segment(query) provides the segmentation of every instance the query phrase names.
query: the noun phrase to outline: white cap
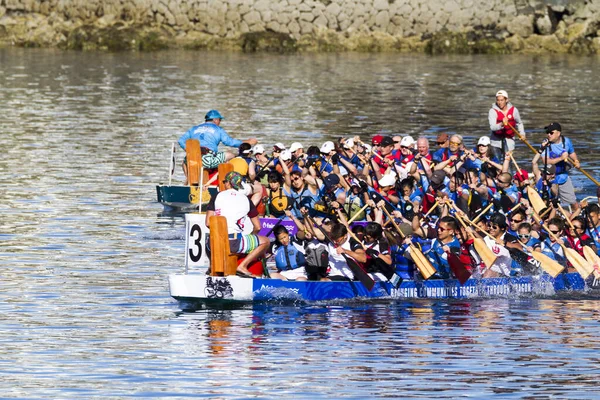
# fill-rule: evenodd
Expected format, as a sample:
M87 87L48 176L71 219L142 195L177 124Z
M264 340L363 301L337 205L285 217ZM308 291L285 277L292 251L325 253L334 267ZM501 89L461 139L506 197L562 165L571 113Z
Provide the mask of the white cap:
M496 93L496 97L501 96L506 97L504 98L508 99L508 95L506 91L504 90L500 90Z
M352 138L345 140L343 147L347 149L351 149L355 146L354 141Z
M380 187L387 186L391 186L395 185L396 181L395 176L394 174L386 174L380 179L379 180L379 185Z
M327 141L321 146L320 151L322 153L327 154L334 150L335 150L335 146L333 142L329 141Z
M400 146L408 147L409 148L413 148L415 143L414 139L409 135L407 136L406 136L401 139Z
M478 141L477 145L482 145L489 146L491 143L491 141L489 137L487 136L482 136Z
M292 153L299 149L303 149L304 148L302 144L298 142L293 142L295 143L292 143L289 149Z
M372 146L366 143L363 143L363 148L364 146L365 150L367 153L371 153L372 149Z
M277 143L273 146L281 150L285 150L286 148L287 147L283 144L279 142L280 143Z
M290 150L283 150L279 156L280 160L284 161L288 161L291 159L292 155Z
M255 154L263 154L265 151L264 146L257 144L252 148L252 152Z
M245 150L241 153L244 154L248 154L252 152L253 150L253 148L252 148Z

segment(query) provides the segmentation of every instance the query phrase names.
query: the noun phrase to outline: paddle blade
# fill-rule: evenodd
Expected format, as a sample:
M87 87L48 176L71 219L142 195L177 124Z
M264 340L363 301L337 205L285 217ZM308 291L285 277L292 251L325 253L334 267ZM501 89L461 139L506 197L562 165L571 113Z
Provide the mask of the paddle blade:
M447 259L451 270L458 281L462 285L470 278L471 272L467 268L464 262L460 258L460 257L455 254L451 252L447 252Z
M593 267L589 264L587 260L580 255L575 249L563 247L563 249L568 260L571 264L583 278L583 279L587 279L589 275L593 272Z
M426 280L428 279L437 272L430 262L418 248L411 244L409 248L410 248L410 254L413 261L424 279Z
M346 261L354 276L354 278L359 280L365 287L369 292L374 288L375 282L358 264L355 260L348 256L344 255Z
M564 269L565 267L554 260L548 256L540 252L534 251L530 254L534 259L540 262L542 269L554 278L560 274Z
M543 200L539 194L533 187L529 186L527 188L527 193L529 201L536 213L540 214L546 207L546 205Z
M188 175L188 179L189 185L198 185L199 181L199 176L202 165L200 142L194 139L190 139L186 141L186 152Z
M493 252L487 245L483 239L479 238L474 238L474 246L476 251L479 255L488 269L492 266L496 260L497 256Z
M600 278L600 257L596 254L592 248L588 246L584 246L583 249L585 258L593 268L593 273L595 277L596 278Z

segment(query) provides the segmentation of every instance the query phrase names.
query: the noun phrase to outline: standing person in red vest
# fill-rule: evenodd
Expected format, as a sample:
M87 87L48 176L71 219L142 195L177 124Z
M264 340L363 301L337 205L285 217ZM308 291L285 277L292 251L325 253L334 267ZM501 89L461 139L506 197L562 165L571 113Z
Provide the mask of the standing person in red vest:
M489 111L488 118L491 131L491 148L494 156L499 160L503 161L506 152L514 150L515 146L514 138L515 134L514 128L525 138L524 127L518 110L509 100L506 90L499 90L496 94L496 102Z

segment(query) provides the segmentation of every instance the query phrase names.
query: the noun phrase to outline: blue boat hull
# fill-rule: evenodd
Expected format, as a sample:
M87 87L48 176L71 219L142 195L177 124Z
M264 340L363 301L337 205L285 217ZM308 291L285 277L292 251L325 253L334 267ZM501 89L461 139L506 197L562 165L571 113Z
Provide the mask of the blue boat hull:
M553 278L549 275L503 278L469 279L463 286L456 280L404 281L398 288L394 288L389 282L378 281L370 292L359 282L324 282L302 281L285 281L273 279L251 279L234 276L224 277L212 277L199 274L169 275L169 285L171 296L182 302L201 302L206 303L219 302L288 301L304 301L309 302L334 300L391 298L424 299L451 299L505 297L533 294L544 296L550 296L562 291L582 291L586 289L586 283L578 273L567 273Z

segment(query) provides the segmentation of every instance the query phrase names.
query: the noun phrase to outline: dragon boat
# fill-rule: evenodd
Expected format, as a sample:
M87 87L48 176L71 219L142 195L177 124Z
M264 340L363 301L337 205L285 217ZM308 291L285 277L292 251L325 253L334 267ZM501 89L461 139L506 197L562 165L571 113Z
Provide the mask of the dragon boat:
M239 277L235 275L237 263L231 264L227 235L215 233L210 238L213 250L210 261L207 256L205 247L208 230L205 223L205 214L192 213L186 215L186 240L185 273L169 275L168 279L170 295L181 303L182 309L195 308L202 304L208 305L229 304L266 301L293 302L306 302L348 300L389 299L455 299L520 296L524 295L551 296L561 292L572 291L585 291L588 287L585 281L579 273L560 273L555 277L543 272L538 275L479 279L471 278L462 283L457 279L432 279L426 280L406 279L399 284L394 285L381 274L374 274L375 285L370 290L360 281L288 281L276 279ZM262 227L269 230L278 220L274 219ZM220 248L212 241L220 238L223 243ZM220 251L222 260L215 259L214 254ZM210 264L213 276L206 274ZM226 232L226 221L223 225Z

